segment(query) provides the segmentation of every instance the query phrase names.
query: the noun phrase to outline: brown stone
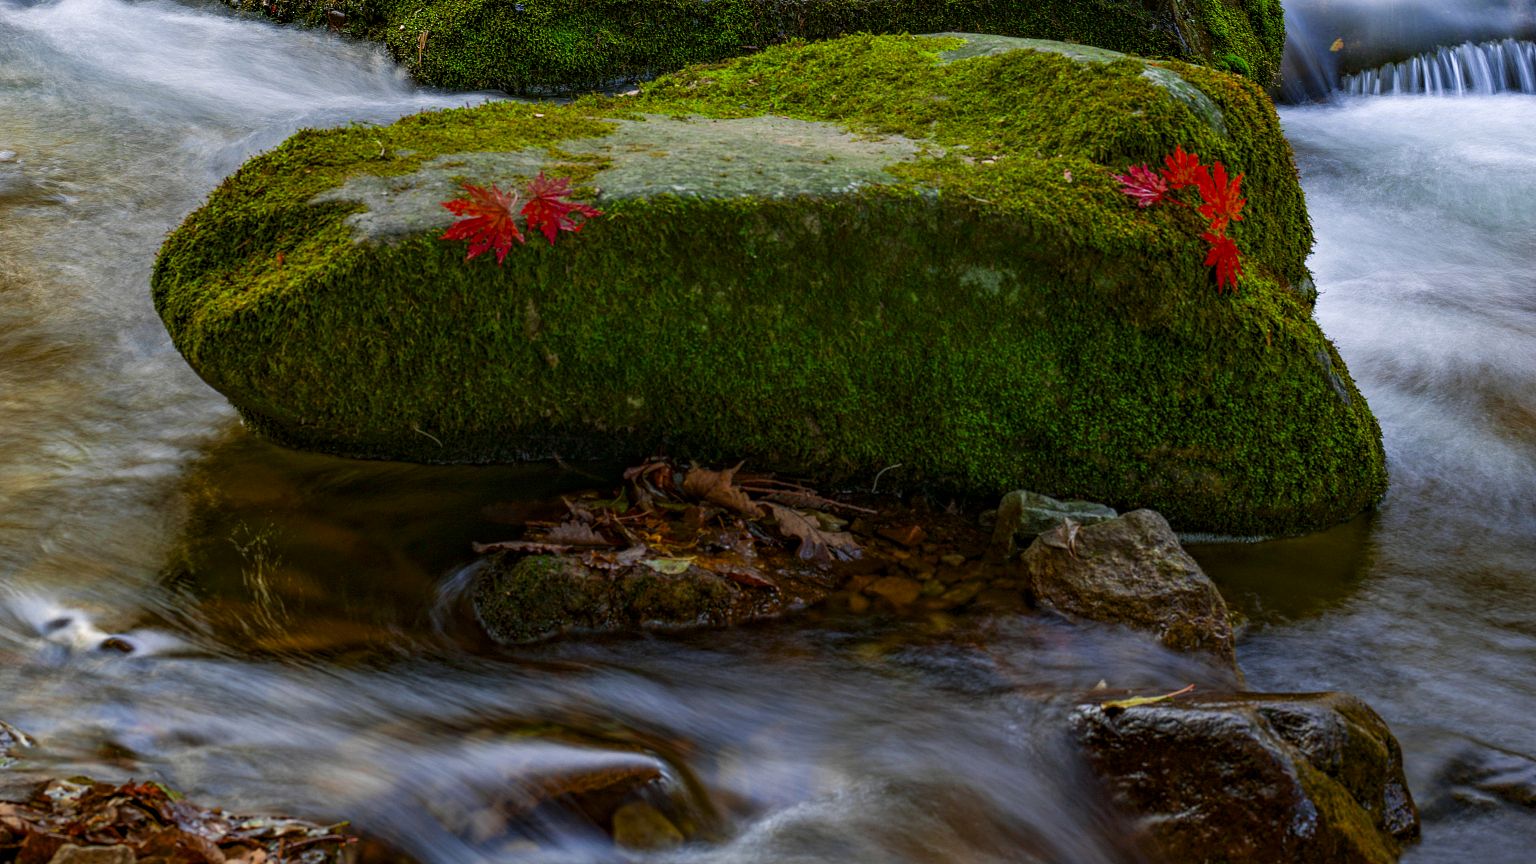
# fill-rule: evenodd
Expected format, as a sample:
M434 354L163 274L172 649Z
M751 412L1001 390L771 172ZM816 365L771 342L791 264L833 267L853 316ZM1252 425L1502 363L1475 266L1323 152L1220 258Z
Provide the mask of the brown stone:
M1214 861L1244 864L1285 861L1294 864L1390 864L1419 834L1418 814L1403 775L1400 748L1384 722L1364 702L1346 694L1244 694L1205 696L1120 709L1097 704L1079 706L1071 721L1092 768L1107 786L1116 805L1138 821L1141 841L1151 859L1177 863Z
M909 525L895 526L887 526L879 530L880 536L907 547L914 547L921 543L927 536L926 531L919 525L914 523Z
M1109 521L1083 526L1066 521L1039 535L1022 556L1033 594L1041 605L1075 619L1118 624L1149 632L1174 651L1207 652L1235 666L1234 637L1225 602L1214 584L1182 547L1163 516L1149 510L1139 510Z
M603 566L574 555L524 555L501 551L489 557L475 584L473 600L478 617L493 639L509 645L536 641L573 631L604 632L727 626L783 616L823 600L837 587L836 579L808 564L798 563L733 576L728 568L719 573L681 559L649 559Z
M920 583L911 579L899 577L886 577L874 583L867 588L867 592L883 598L897 606L907 606L913 603L921 593L922 587Z

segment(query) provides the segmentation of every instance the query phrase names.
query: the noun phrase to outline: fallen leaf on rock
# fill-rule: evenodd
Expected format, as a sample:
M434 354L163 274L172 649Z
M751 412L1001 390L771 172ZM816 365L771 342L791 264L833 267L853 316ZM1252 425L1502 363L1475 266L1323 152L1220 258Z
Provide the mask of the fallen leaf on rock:
M1121 192L1135 200L1139 208L1147 208L1168 199L1169 188L1166 179L1145 165L1136 165L1128 168L1126 175L1113 175L1114 179L1121 182Z
M922 542L927 536L926 532L919 524L913 523L905 526L889 526L882 528L879 532L880 536L906 547L913 547Z
M691 558L660 558L644 560L643 564L653 570L664 575L681 575L693 566L695 559Z
M707 563L702 565L707 569L746 587L778 590L778 585L762 576L760 572L753 568Z
M691 468L684 477L683 490L689 496L712 503L749 517L755 518L761 515L761 509L734 481L735 474L742 468L739 463L736 467L717 472L695 466Z
M442 206L461 218L447 229L440 239L449 240L468 240L469 244L465 261L489 251L495 251L498 265L503 262L514 241L521 245L526 240L514 221L522 200L515 191L505 192L493 184L488 189L463 182L462 187L469 197L442 202Z
M589 524L573 519L561 524L547 533L542 539L543 543L578 547L604 547L617 545L606 539Z
M473 551L479 554L485 554L504 551L530 555L551 554L563 554L576 551L576 547L562 544L552 544L539 541L503 541L485 544L477 543L472 544Z
M337 860L339 849L356 841L339 830L341 826L322 826L296 820L247 819L227 816L217 809L199 808L152 782L115 787L105 783L54 781L39 786L25 804L0 804L0 860L20 864L46 864L66 846L120 848L142 861L163 861L169 864L261 864L271 858L320 862ZM293 857L299 850L314 850L300 859ZM80 852L66 858L84 858Z
M587 566L602 570L615 570L635 564L640 562L649 551L644 544L636 544L616 553L611 553L591 551L582 556L582 563Z
M584 224L571 218L573 213L587 219L602 215L601 211L586 205L566 200L572 193L569 178L547 178L542 171L527 187L528 201L522 209L529 231L542 231L550 244L554 244L559 231L579 232Z
M876 512L870 509L828 499L810 492L802 491L776 491L766 496L766 500L800 509L815 510L832 510L837 509L859 513L872 514Z
M862 555L862 549L848 532L825 532L811 519L790 508L770 502L763 505L771 514L777 523L780 534L786 538L800 540L796 553L802 559L821 562L856 560Z
M1100 708L1112 716L1127 709L1170 701L1178 696L1187 694L1195 690L1195 684L1190 684L1182 689L1158 696L1146 697L1133 697L1128 699L1107 701L1100 704Z

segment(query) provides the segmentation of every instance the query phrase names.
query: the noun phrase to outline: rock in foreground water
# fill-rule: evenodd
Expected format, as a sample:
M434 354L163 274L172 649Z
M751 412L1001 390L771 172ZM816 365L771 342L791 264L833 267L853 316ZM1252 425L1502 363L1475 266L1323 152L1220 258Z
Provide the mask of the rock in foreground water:
M1071 719L1089 762L1121 809L1136 818L1149 855L1172 864L1288 862L1292 864L1385 864L1396 860L1403 847L1418 838L1418 815L1404 778L1399 745L1383 721L1365 703L1344 693L1287 695L1244 694L1166 702L1118 710L1095 705L1080 706Z
M875 477L991 497L1019 487L1067 491L1118 507L1154 506L1183 530L1293 534L1355 515L1385 489L1378 427L1299 293L1311 236L1294 166L1268 97L1244 78L1175 63L1155 64L1080 46L967 35L853 38L784 48L663 78L632 99L587 98L566 106L505 103L418 115L391 125L302 132L243 167L166 241L152 276L156 305L181 353L255 428L288 445L358 456L427 461L673 454L867 486ZM1136 208L1113 177L1130 163L1159 162L1175 143L1245 174L1243 220L1231 227L1248 273L1238 293L1218 294L1191 207ZM455 219L440 203L462 195L461 182L519 190L538 173L573 179L579 198L606 213L551 245L536 231L498 267L492 255L465 262L465 245L438 239Z
M1234 637L1227 607L1216 586L1182 547L1165 519L1155 511L1139 510L1110 521L1083 526L1067 520L1039 536L1022 556L1036 601L1071 618L1117 624L1147 631L1172 650L1210 653L1228 663L1235 663Z
M521 556L505 552L492 555L478 578L473 599L480 620L494 640L508 644L528 643L574 631L591 633L729 626L777 617L823 600L836 585L813 567L755 572L739 581L682 559L652 559L627 563L600 562L571 555Z

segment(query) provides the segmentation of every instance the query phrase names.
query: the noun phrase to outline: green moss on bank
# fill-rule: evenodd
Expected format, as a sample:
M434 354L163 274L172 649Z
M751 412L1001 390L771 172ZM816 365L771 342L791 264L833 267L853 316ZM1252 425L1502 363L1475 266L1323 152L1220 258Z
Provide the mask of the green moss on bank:
M849 33L909 33L961 31L1069 41L1153 57L1180 58L1241 72L1266 85L1275 82L1285 38L1279 0L224 0L231 5L314 26L324 26L332 9L345 14L343 33L381 42L424 83L459 89L497 88L520 94L542 94L597 89L747 53L794 38L825 39Z
M1349 518L1380 496L1386 482L1377 426L1298 292L1311 235L1295 170L1272 108L1259 87L1238 77L1173 63L1220 111L1220 125L1156 83L1140 61L1082 62L1052 51L1023 50L945 60L964 40L866 36L780 49L663 78L635 99L584 98L567 107L502 104L412 116L391 126L303 132L234 174L165 243L153 274L155 301L180 351L259 428L298 447L425 461L606 453L639 456L660 445L708 460L750 456L756 465L854 479L897 464L905 478L985 495L1020 487L1162 511L1178 529L1291 534ZM576 177L609 215L552 249L540 238L513 250L504 267L462 260L462 245L439 242L453 176L505 185L540 168ZM1138 211L1120 194L1110 173L1169 152L1177 144L1246 173L1247 217L1233 228L1251 276L1237 296L1218 296L1205 267L1198 216L1185 207ZM716 173L761 183L759 194L716 196L709 175L669 179L683 194L645 194L630 180L671 155L643 143L684 122L701 148L720 140ZM790 164L774 147L885 160L886 181L806 195L810 164L761 180L763 168ZM384 238L359 241L371 223Z

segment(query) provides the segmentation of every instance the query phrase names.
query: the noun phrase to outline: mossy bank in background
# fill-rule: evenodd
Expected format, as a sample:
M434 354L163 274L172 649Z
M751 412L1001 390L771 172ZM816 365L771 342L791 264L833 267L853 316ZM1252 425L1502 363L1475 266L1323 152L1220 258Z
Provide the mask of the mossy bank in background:
M876 474L989 496L1019 488L1162 511L1176 528L1252 534L1307 531L1350 517L1379 497L1386 483L1378 425L1311 315L1304 262L1312 237L1292 158L1263 89L1242 77L1175 63L1164 66L1065 44L951 35L933 38L861 36L791 47L664 77L633 98L588 97L567 106L502 103L412 116L390 126L302 132L241 168L166 241L153 271L154 300L179 350L258 429L295 446L346 454L430 461L670 452L834 479ZM503 267L438 238L454 217L439 205L467 182L515 187L541 171L575 178L579 195L607 211L579 234L513 248ZM1111 175L1129 163L1155 161L1178 145L1246 173L1246 218L1231 228L1249 273L1237 295L1217 293L1198 237L1205 223L1190 207L1135 208Z
M1280 0L224 0L230 5L386 43L396 58L426 84L463 89L497 88L520 94L546 94L596 89L747 53L794 38L825 39L851 33L910 33L964 31L1068 41L1154 57L1180 58L1242 73L1265 85L1276 83L1285 37Z

